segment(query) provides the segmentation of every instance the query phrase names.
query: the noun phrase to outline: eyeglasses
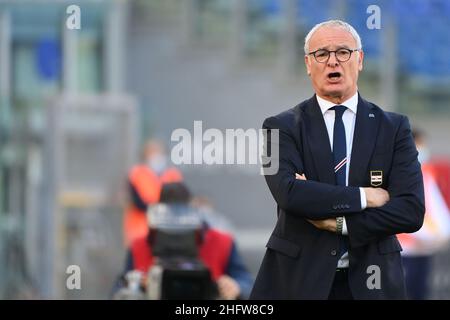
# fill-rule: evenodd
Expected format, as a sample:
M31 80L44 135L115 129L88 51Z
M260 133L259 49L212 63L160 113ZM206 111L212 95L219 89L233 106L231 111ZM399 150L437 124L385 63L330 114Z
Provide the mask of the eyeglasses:
M345 62L349 60L351 56L351 55L354 51L358 51L361 49L354 49L340 48L340 49L332 51L324 49L321 49L308 53L308 55L313 55L315 59L318 63L324 63L328 62L331 53L335 53L335 55L336 59L340 62Z

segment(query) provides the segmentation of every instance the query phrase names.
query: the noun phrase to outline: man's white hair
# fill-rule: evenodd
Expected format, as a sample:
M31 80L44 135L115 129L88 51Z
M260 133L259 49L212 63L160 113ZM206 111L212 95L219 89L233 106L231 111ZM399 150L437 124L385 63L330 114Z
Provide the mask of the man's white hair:
M306 36L305 38L304 51L306 56L309 52L309 42L312 36L319 28L326 27L334 27L341 28L349 32L355 40L356 42L357 48L354 49L362 49L362 45L360 36L359 35L355 29L349 24L343 21L339 20L329 20L315 25L309 32Z

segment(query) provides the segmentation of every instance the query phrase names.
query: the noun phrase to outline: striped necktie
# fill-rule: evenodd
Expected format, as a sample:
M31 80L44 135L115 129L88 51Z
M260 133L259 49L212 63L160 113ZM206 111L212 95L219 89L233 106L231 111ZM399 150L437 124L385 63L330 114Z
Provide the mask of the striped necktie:
M335 118L333 134L333 147L334 169L336 181L336 184L342 186L346 186L346 170L348 162L347 158L346 137L344 124L342 118L343 114L347 108L341 105L337 105L332 108L335 112ZM348 240L346 236L341 236L340 255L341 257L348 249Z
M334 165L334 169L336 180L336 185L346 186L346 175L347 159L346 140L345 129L344 124L342 118L343 114L347 108L344 106L339 105L332 108L335 112L335 118L333 134L333 151Z

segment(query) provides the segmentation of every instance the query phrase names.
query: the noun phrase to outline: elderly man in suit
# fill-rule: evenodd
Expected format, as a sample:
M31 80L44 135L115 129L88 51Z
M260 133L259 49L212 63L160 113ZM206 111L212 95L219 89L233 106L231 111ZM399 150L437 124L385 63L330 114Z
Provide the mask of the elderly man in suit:
M305 38L305 64L315 92L314 96L291 109L265 120L263 126L267 131L268 145L276 145L279 154L271 154L271 161L278 161L279 168L276 174L266 174L265 178L278 207L278 219L274 230L267 244L267 249L251 294L252 299L405 299L404 278L400 255L401 247L395 234L415 232L422 226L424 214L423 182L415 146L407 117L389 112L362 98L357 89L358 74L362 70L364 57L360 37L353 27L343 21L331 20L316 25ZM273 130L279 132L274 140Z

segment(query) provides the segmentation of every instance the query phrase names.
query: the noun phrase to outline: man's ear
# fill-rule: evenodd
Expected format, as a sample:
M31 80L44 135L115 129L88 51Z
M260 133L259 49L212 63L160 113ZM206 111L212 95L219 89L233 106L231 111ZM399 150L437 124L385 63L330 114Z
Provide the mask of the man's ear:
M358 70L361 71L362 71L363 67L364 53L362 50L358 52L359 56L358 61L359 59L358 64Z
M310 76L311 75L310 64L309 56L307 55L305 55L305 64L307 71L308 76Z

